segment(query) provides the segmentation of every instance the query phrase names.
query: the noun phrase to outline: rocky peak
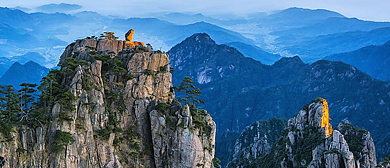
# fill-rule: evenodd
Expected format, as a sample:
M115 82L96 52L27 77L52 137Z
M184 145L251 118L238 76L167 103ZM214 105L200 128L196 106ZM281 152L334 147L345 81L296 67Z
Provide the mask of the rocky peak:
M291 167L302 167L317 168L321 167L332 168L342 167L349 168L367 167L374 168L376 164L375 149L373 141L368 131L358 129L347 122L340 123L336 130L327 135L327 127L323 126L324 121L324 116L328 117L326 113L326 102L323 98L318 98L311 103L305 106L292 118L288 120L288 124L277 142L274 143L270 152L262 157L254 157L256 153L263 151L266 148L261 148L248 153L253 157L246 157L234 160L229 165L229 167L239 167L243 165L251 166L256 165L262 167L280 167L284 168ZM248 134L248 130L246 130L241 134ZM256 144L256 142L252 142L249 146ZM240 153L246 153L243 149Z
M382 159L380 163L380 164L377 165L377 167L384 168L390 168L390 155L388 155L388 156Z
M272 118L270 119L257 121L249 126L246 127L241 134L237 139L234 145L234 147L230 161L231 164L235 164L235 162L246 159L254 158L255 159L263 156L268 154L271 150L272 145L277 142L285 127L286 127L287 121L284 119ZM226 166L229 167L229 162Z
M272 66L281 67L288 66L292 67L291 66L303 65L304 63L300 58L299 56L295 56L293 57L283 57L279 60L275 62Z
M245 57L237 50L235 48L224 45L217 45L206 33L197 33L186 39L172 48L168 53L170 55L171 63L170 65L175 68L175 76L181 79L185 76L189 76L197 81L198 84L206 84L218 81L227 77L234 76L244 73L252 73L254 75L261 74L264 65L250 58ZM192 67L191 69L183 67Z
M216 45L216 42L212 39L211 38L208 34L204 33L197 33L193 35L184 40L184 41L192 43L204 44L209 45Z
M54 102L43 111L48 117L46 122L33 128L22 126L13 134L13 141L0 143L0 162L5 168L24 167L101 167L110 168L133 167L137 168L146 167L165 167L170 168L193 167L201 166L205 168L211 168L214 155L216 126L210 115L206 111L182 105L175 100L172 85L168 54L142 47L130 48L125 48L122 40L110 40L80 39L66 47L59 63L62 69L53 72L55 86L59 88L55 94Z

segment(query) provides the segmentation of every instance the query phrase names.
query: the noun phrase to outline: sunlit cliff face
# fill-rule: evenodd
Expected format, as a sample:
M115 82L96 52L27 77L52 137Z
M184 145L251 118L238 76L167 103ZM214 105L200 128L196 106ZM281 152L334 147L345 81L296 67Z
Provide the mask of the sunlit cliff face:
M332 133L333 132L331 124L328 122L331 120L329 116L329 109L328 104L326 100L322 98L321 100L323 105L323 109L322 112L323 112L321 124L321 128L325 128L325 131L326 137L330 136Z
M129 30L125 35L126 40L125 43L125 48L129 47L130 48L135 48L137 46L141 46L145 48L145 46L143 42L134 41L134 42L132 41L133 37L133 36L135 32L133 29Z

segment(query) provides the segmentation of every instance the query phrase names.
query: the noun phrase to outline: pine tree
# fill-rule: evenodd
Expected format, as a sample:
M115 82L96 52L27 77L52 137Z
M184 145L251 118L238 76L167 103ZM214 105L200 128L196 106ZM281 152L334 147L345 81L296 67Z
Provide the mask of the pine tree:
M11 132L14 125L16 125L16 124L18 120L17 115L18 115L20 111L18 94L15 93L12 85L7 85L9 86L0 86L0 131L4 136L7 139L13 138L11 136Z
M105 38L111 40L116 40L120 37L116 37L114 32L103 32L105 33L100 35L101 38Z
M201 97L201 92L199 88L197 88L193 85L193 81L190 77L186 76L183 80L180 86L175 88L178 92L182 92L180 91L184 90L185 96L186 97L182 98L178 97L179 102L180 101L184 101L184 103L191 106L195 106L196 104L200 104L200 103L204 104L204 102L203 100L198 98L199 97Z
M32 104L35 100L35 97L36 89L33 89L38 85L34 84L27 83L23 83L19 85L23 88L18 91L20 96L21 111L20 116L21 114L21 120L27 119L29 114L31 111Z
M52 69L48 74L48 75L42 78L40 86L39 85L38 89L41 93L40 98L39 96L39 101L38 103L45 108L49 108L54 104L55 96L59 92L60 88L59 89L59 84L56 79L57 73L58 75L59 70Z

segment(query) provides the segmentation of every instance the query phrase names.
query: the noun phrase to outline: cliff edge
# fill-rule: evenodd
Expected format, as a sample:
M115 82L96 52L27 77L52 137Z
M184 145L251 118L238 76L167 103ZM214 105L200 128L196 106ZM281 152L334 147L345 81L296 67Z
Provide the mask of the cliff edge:
M21 124L14 128L9 139L0 134L0 148L1 168L25 168L29 167L44 168L68 167L66 168L89 167L119 168L124 167L165 167L169 168L198 167L208 168L213 167L212 160L214 158L216 126L210 115L205 111L191 108L176 101L172 86L172 76L169 65L169 56L165 53L152 51L151 47L124 48L124 42L119 40L100 40L87 38L78 40L67 47L61 57L59 63L61 70L52 70L44 80L43 90L35 109L30 116L27 124Z

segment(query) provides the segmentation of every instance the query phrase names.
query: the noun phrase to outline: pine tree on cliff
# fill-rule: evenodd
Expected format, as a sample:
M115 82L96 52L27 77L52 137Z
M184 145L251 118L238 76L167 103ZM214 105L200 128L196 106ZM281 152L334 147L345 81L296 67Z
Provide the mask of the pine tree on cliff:
M12 128L15 124L17 121L17 116L20 110L19 103L19 99L18 94L15 93L12 85L7 85L9 86L0 86L0 123L1 127L0 128L0 132L4 135L6 139L8 139L12 138L11 135Z
M50 107L54 102L55 97L56 93L58 93L60 89L59 86L59 84L56 79L56 75L58 74L59 70L56 70L54 69L50 71L48 75L42 78L40 86L39 85L38 89L41 93L39 100L39 103L45 108Z
M100 37L102 38L106 38L110 40L116 40L120 37L116 37L114 32L104 32L104 34L101 34Z
M35 87L38 85L34 84L27 83L23 83L19 85L23 88L19 90L20 102L19 101L20 106L19 119L22 123L23 124L27 124L31 125L30 122L30 114L32 113L33 109L33 104L35 101L36 91Z
M197 97L201 97L201 93L202 94L199 88L197 88L193 85L193 81L190 77L186 76L183 80L180 86L175 88L178 92L182 92L180 91L184 90L185 96L184 98L178 97L178 100L181 101L190 106L194 106L197 104L204 104L204 101Z

